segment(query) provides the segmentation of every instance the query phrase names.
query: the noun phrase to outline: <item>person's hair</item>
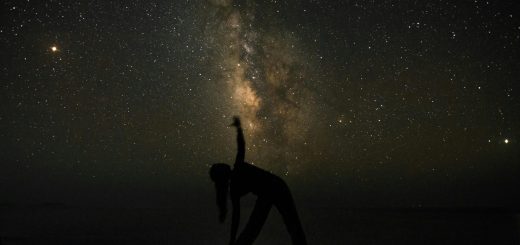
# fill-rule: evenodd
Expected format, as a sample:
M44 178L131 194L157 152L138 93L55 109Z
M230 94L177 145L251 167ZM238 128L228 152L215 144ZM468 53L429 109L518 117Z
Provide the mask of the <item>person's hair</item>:
M217 205L219 209L219 218L222 223L224 221L227 213L227 200L229 185L229 181L231 173L231 168L229 165L222 163L216 163L211 166L209 174L210 174L210 177L215 184L216 192L216 197Z

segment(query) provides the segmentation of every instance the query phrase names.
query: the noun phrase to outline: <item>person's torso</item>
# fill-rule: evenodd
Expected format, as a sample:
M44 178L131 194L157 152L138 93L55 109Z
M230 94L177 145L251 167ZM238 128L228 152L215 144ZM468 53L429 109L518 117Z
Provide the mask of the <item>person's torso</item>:
M277 195L281 191L285 190L286 186L283 180L277 176L271 173L252 165L247 163L237 164L232 171L231 178L231 194L241 196L245 195L250 192L260 197L266 197L271 198Z

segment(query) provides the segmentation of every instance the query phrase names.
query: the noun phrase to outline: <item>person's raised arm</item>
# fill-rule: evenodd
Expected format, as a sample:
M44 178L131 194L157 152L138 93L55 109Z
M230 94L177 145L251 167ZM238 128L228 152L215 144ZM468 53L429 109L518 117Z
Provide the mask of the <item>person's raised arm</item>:
M231 233L229 245L233 245L235 241L240 219L240 198L238 197L232 197L232 214Z
M232 126L236 127L237 131L237 153L236 157L235 164L240 164L244 162L245 156L245 141L242 128L241 127L241 123L239 118L235 116L234 119Z

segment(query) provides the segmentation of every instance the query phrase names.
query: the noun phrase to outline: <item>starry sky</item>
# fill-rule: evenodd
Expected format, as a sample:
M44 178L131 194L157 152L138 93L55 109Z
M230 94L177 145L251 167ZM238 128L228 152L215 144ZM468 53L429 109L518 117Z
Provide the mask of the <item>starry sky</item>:
M412 206L459 205L507 206L520 203L513 187L519 183L520 96L518 82L520 75L520 26L519 5L513 1L369 1L273 0L259 1L205 0L116 1L8 0L2 2L0 33L1 44L0 133L1 187L7 202L75 201L100 200L114 197L133 199L133 195L151 196L155 193L175 193L180 189L212 188L207 173L210 163L235 161L235 132L228 127L234 114L242 117L247 144L246 160L283 177L298 196L319 198L327 205L382 205Z

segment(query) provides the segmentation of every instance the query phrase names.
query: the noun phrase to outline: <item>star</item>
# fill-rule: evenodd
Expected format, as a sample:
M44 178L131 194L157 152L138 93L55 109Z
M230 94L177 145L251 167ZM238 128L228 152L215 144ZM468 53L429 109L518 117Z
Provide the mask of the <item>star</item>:
M57 52L58 50L57 46L51 46L50 48L52 52Z
M509 142L508 138L507 140L506 138L504 141L505 144L508 144Z

